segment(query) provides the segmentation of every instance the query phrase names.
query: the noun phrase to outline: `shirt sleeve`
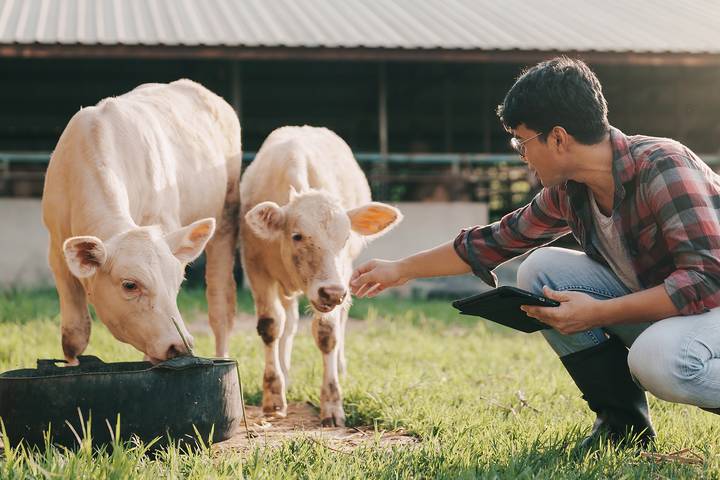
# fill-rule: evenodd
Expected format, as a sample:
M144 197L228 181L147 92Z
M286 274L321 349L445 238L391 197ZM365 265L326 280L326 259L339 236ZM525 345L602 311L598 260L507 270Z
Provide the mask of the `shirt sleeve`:
M684 315L700 313L720 305L720 222L718 217L719 189L718 181L711 170L692 154L684 155L677 154L664 157L654 161L652 167L647 170L647 178L642 181L646 200L656 218L663 239L673 259L676 269L664 281L664 287L677 309Z
M497 279L492 270L504 262L535 248L541 246L570 231L562 206L561 197L564 193L557 186L550 189L542 189L530 203L504 216L500 220L486 226L477 226L462 230L453 243L455 250L462 260L469 264L474 274L490 285L497 286Z

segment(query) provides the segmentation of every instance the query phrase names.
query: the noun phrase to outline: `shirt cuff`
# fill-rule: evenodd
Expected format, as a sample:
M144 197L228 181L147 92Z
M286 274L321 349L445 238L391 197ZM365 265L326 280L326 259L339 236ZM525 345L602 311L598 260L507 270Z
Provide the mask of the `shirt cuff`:
M709 310L701 298L694 284L688 282L687 274L682 271L676 271L665 279L664 284L665 289L671 300L681 315L692 315L702 313Z
M472 245L472 233L477 227L467 229L463 229L459 235L455 239L453 244L455 251L460 258L471 267L472 273L478 277L491 287L497 287L497 278L495 274L478 260L476 253Z

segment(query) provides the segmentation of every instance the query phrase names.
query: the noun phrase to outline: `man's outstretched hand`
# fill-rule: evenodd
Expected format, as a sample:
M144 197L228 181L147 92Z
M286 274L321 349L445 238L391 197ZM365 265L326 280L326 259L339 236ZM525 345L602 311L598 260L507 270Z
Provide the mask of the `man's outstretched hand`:
M353 273L350 280L350 287L353 294L358 298L369 297L373 297L388 288L399 286L407 282L410 279L402 274L400 261L390 261L377 259L373 259L359 266Z

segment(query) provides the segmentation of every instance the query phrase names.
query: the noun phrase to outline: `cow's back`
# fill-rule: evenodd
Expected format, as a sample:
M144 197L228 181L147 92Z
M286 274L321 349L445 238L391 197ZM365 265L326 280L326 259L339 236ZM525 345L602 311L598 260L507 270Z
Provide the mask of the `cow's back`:
M349 146L337 135L329 129L306 126L290 126L277 129L269 135L258 152L254 160L244 173L241 184L241 205L243 213L262 201L273 201L281 205L286 204L289 199L290 185L298 191L308 188L327 191L337 197L345 208L352 208L370 201L370 190L366 177L356 161Z
M169 84L145 84L121 96L103 100L95 106L82 109L70 121L59 141L48 168L43 199L43 217L50 231L64 229L63 235L92 234L96 226L114 215L128 214L137 225L160 224L170 230L202 217L221 215L227 191L238 183L241 160L240 129L237 117L231 107L219 97L195 82L180 80Z

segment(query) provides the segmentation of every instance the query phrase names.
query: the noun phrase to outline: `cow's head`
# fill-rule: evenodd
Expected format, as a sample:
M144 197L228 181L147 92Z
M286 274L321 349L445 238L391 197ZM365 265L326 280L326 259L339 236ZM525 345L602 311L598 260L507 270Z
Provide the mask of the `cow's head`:
M215 231L215 219L207 218L193 223L168 234L163 234L158 227L139 227L114 236L105 242L93 236L70 237L65 241L63 247L65 258L71 272L82 281L85 286L89 302L93 305L100 319L117 339L130 344L144 353L149 360L156 363L186 352L184 344L173 322L173 317L188 340L192 341L177 308L177 296L183 279L185 265L199 256Z
M340 200L322 191L311 190L298 194L292 189L289 203L281 207L273 202L263 202L248 211L245 217L248 226L258 238L279 243L280 256L291 278L287 279L293 287L302 289L316 312L328 313L347 299L348 284L352 270L352 261L367 242L387 232L401 221L402 215L398 209L382 203L374 202L349 210L342 209Z

